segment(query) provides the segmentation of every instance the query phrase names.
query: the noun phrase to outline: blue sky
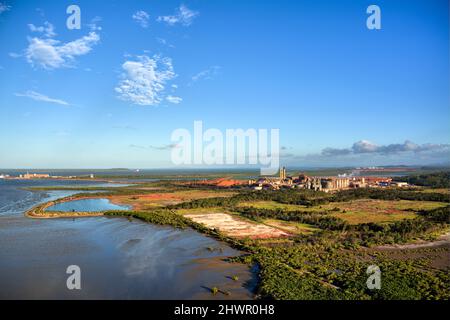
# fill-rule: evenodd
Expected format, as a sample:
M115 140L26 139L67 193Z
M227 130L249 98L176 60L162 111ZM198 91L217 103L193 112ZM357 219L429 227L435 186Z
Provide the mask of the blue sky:
M435 164L448 163L450 153L449 48L449 4L447 0L417 1L255 1L208 1L204 0L176 1L14 1L0 0L0 164L0 168L95 168L126 167L139 168L170 167L170 135L177 128L192 129L194 120L202 120L205 128L279 128L283 164L301 166L416 164ZM68 30L66 8L73 3L81 8L81 30ZM366 8L373 3L381 8L381 30L368 30Z

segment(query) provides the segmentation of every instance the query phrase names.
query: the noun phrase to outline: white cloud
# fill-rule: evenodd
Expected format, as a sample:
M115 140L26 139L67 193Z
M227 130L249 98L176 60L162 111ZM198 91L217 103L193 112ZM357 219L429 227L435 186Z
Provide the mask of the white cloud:
M403 143L390 144L386 145L378 145L369 141L365 140L361 140L354 143L351 148L338 149L336 148L327 148L323 149L321 154L324 156L343 156L350 155L371 154L392 155L396 154L412 152L416 154L420 153L433 152L437 152L450 151L450 144L434 144L428 143L420 145L408 140Z
M211 67L198 73L190 78L195 82L204 79L204 80L211 79L216 75L217 75L220 69L220 66L211 66Z
M360 140L362 141L355 142L352 147L354 152L357 153L363 153L376 152L379 148L379 146L369 141L365 140Z
M4 4L6 3L1 3L0 1L0 14L2 14L2 13L10 10L11 6Z
M122 64L123 71L122 76L123 78L115 89L116 92L119 93L119 98L125 101L129 101L134 104L146 106L155 105L159 104L164 98L164 92L166 83L176 77L173 68L171 58L164 58L157 56L149 57L144 55L142 56L137 56L135 60L128 60Z
M97 16L93 18L87 26L89 27L91 31L101 31L102 29L102 27L97 25L98 23L102 21L102 18L98 16Z
M47 102L61 105L66 106L71 105L67 102L63 100L51 98L47 96L40 93L33 91L29 90L24 93L17 93L14 95L21 97L27 97L37 101Z
M9 56L13 58L18 58L22 56L22 55L17 53L11 52L10 51Z
M28 47L25 51L25 55L28 62L35 67L40 67L46 69L54 69L64 67L70 67L76 56L84 55L90 52L93 46L99 42L100 36L94 32L90 32L88 35L76 40L61 45L59 41L53 39L29 38L29 43Z
M182 102L182 98L180 97L170 95L166 97L166 100L171 103L176 104L178 104Z
M50 23L47 21L46 21L43 26L36 27L34 24L28 24L28 26L31 32L36 32L43 33L45 37L49 37L50 38L55 36L56 34L54 31L54 26Z
M175 148L179 148L179 145L177 144L169 144L158 146L148 145L150 146L139 145L133 144L129 144L129 146L127 147L141 149L145 149L164 150L170 150Z
M128 148L129 147L130 148L143 149L147 149L147 147L140 145L133 144L129 144Z
M167 43L166 39L162 38L158 38L160 37L156 38L158 42L164 45L168 44Z
M45 13L43 9L41 8L37 8L35 9L37 13L38 11L38 13L41 17L45 17Z
M146 12L141 10L136 12L132 15L132 17L141 27L146 28L149 26L149 14Z
M162 45L166 46L170 48L174 48L176 47L172 44L168 43L168 41L167 40L163 38L159 38L157 37L156 39L158 42L159 43Z
M39 27L37 27L33 24L28 24L28 26L30 30L30 31L35 32L44 32L44 28L43 26Z
M179 23L184 26L188 26L192 24L193 19L199 15L200 14L196 11L191 10L184 5L180 5L175 15L163 16L159 16L157 19L158 22L164 22L171 26L175 25L175 24Z

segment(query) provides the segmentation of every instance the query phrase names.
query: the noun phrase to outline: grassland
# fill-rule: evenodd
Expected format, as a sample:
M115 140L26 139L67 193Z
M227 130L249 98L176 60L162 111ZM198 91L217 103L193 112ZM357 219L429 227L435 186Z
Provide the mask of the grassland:
M386 223L408 219L412 219L417 217L417 212L424 210L430 210L445 207L446 203L426 201L416 201L404 200L390 201L382 200L363 199L354 201L332 204L341 211L337 213L333 213L333 215L346 221L351 224L372 223ZM328 209L331 207L328 204Z
M426 188L420 188L422 189L418 189L417 192L432 193L441 193L446 195L450 195L450 189L448 188L438 188L434 189Z
M290 234L297 235L304 235L311 234L319 230L319 229L313 226L308 224L289 221L283 221L275 219L266 219L262 221L263 224L280 229Z
M371 223L385 223L415 218L420 210L428 210L445 207L448 203L427 201L395 200L396 201L388 200L358 199L358 200L342 202L334 202L326 204L314 206L296 205L279 203L274 201L253 201L243 202L238 205L240 207L250 207L260 209L291 211L299 211L320 213L324 212L336 217L340 218L352 224Z
M299 205L285 204L274 201L245 201L238 204L238 207L251 207L261 209L278 209L286 211L308 210L309 209L307 206L303 205Z

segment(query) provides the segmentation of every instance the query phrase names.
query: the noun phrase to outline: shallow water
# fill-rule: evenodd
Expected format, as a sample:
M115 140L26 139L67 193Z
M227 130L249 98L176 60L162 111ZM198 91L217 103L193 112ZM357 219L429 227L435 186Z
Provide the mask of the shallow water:
M139 221L122 218L95 217L72 219L30 219L23 216L24 211L37 204L75 193L71 191L41 192L31 192L19 188L34 185L55 185L55 181L26 181L0 180L0 299L197 299L248 299L252 297L251 290L255 283L254 275L246 265L232 264L222 261L225 257L238 255L239 252L211 238L206 237L192 230L181 230L163 226L156 226ZM81 269L81 290L68 290L66 286L67 275L66 268L70 265L78 265ZM207 289L215 286L230 292L230 296L220 295L212 296ZM233 281L229 278L233 275L238 275L240 281ZM84 185L71 182L66 185ZM57 181L57 185L64 185L63 181Z
M95 212L111 210L129 210L130 208L129 206L121 205L117 205L112 203L107 199L95 198L97 199L85 199L65 202L56 204L47 208L46 211L77 212L75 211L84 212Z

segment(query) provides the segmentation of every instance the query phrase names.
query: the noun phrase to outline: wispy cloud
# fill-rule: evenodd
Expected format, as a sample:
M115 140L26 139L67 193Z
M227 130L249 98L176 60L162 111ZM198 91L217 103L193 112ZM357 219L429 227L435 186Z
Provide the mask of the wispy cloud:
M339 156L348 155L352 153L350 149L343 149L333 148L327 147L322 150L321 155L326 156Z
M174 104L178 104L182 102L182 98L180 97L170 95L169 94L166 98L167 101Z
M100 37L96 32L92 31L89 34L71 42L63 43L57 40L50 38L42 38L34 37L28 39L29 44L25 52L25 56L28 62L34 67L39 67L45 69L55 69L65 67L72 67L75 57L84 55L90 52L94 46L99 42Z
M170 150L176 148L180 147L179 146L178 144L170 144L159 146L152 146L154 145L145 146L133 144L130 144L129 146L130 148L145 149L163 150Z
M129 144L128 148L129 146L129 148L144 149L148 149L144 146L133 144Z
M166 39L157 37L156 39L160 44L167 45L167 40Z
M115 90L119 95L119 98L125 101L129 101L135 104L145 106L152 106L157 105L165 98L164 94L166 83L176 77L170 58L161 57L156 55L151 58L145 55L141 56L137 56L135 60L128 60L122 64L123 73L122 74L122 79Z
M52 98L49 97L40 93L33 91L29 90L24 93L17 93L14 95L21 97L26 97L32 99L36 101L39 101L51 103L65 106L69 106L70 104L64 100Z
M10 57L14 58L18 58L22 56L23 55L14 52L10 52L9 55Z
M172 44L168 43L168 41L166 39L157 37L156 39L158 43L159 43L170 48L174 48L176 47Z
M98 25L102 20L102 18L98 16L94 17L87 25L90 29L92 31L101 31L102 29L102 27Z
M171 26L173 26L177 24L180 24L184 26L188 26L192 24L193 20L199 15L199 12L191 10L186 6L184 5L180 5L180 7L179 7L174 15L163 16L159 16L157 19L158 22L164 22Z
M170 144L168 144L160 146L156 146L150 145L149 147L153 149L160 150L170 150L176 148L180 147L179 146L178 144L174 143Z
M33 24L28 24L28 26L31 32L43 33L44 36L50 38L56 36L56 34L54 31L54 26L50 23L47 21L45 21L43 26L40 26L38 27Z
M4 4L6 3L0 2L0 14L2 14L2 13L10 10L11 8L11 6Z
M203 70L196 74L191 78L193 82L196 82L200 80L206 80L211 79L218 74L221 67L219 66L212 66L208 68L204 70Z
M142 10L135 12L132 16L132 17L140 26L144 28L148 28L149 24L149 19L150 17L148 13Z

